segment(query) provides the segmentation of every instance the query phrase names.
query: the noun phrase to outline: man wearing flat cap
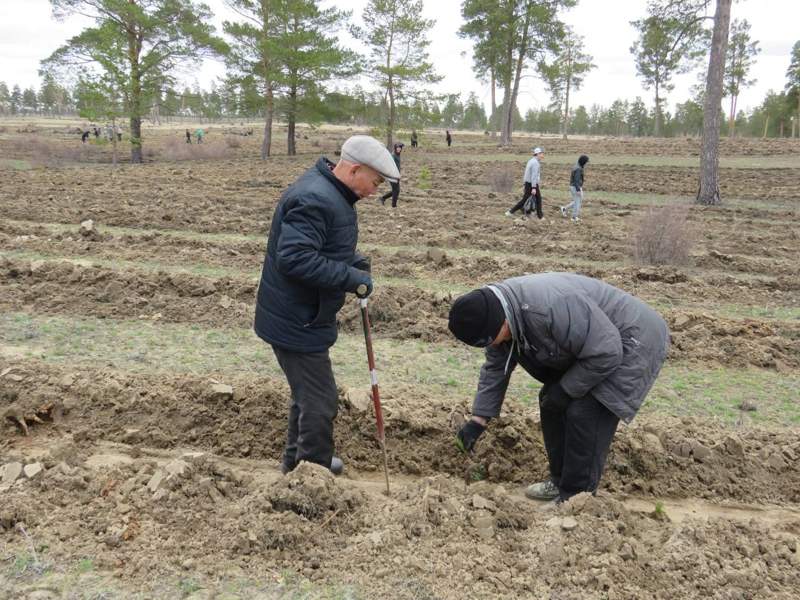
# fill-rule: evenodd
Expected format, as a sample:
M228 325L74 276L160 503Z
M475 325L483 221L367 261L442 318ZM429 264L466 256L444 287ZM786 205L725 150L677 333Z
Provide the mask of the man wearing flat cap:
M333 422L338 410L337 391L328 350L337 340L336 315L343 305L347 291L367 297L373 288L369 260L356 252L358 234L356 201L374 194L384 180L397 182L400 174L389 152L380 142L369 136L353 136L342 145L340 159L336 165L322 157L283 193L272 220L257 298L254 328L257 335L271 346L291 388L287 438L281 470L288 473L302 460L324 465L336 474L343 472L343 463L334 453Z
M456 442L463 451L470 452L491 419L499 415L512 372L518 365L543 384L539 397L542 433L549 463L550 479L527 487L526 494L529 498L565 500L580 492L596 492L604 466L606 456L620 419L630 424L653 384L667 355L669 336L667 325L659 314L638 298L599 280L571 273L543 273L512 278L466 293L454 302L449 315L449 329L461 342L486 349L470 420L459 431Z

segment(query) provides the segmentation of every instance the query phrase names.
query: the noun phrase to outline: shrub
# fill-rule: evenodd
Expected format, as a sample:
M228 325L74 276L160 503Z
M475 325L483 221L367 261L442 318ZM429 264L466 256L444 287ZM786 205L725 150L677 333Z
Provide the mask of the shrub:
M241 138L235 135L228 135L224 137L227 148L239 148L242 146L242 142Z
M650 265L682 265L688 263L690 252L694 242L694 231L688 220L688 209L684 207L668 206L650 207L637 220L634 231L632 249L633 258L638 262Z
M517 179L513 171L509 168L492 168L489 173L489 188L494 192L507 194L513 191Z

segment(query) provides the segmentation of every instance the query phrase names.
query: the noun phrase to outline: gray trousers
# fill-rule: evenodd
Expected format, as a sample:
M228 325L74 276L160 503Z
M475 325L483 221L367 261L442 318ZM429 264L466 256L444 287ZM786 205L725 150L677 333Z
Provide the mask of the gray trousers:
M291 470L301 461L313 462L329 468L334 454L333 423L338 411L338 394L328 351L313 353L297 353L273 346L273 350L290 386L292 399L289 409L287 439L283 459L283 464Z
M583 198L581 192L577 190L574 186L570 186L571 198L571 202L563 207L565 210L572 209L572 218L579 218Z

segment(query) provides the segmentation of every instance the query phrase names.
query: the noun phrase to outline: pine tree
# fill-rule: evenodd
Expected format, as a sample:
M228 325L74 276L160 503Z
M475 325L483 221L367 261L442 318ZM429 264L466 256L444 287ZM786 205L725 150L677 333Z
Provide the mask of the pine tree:
M422 0L369 0L362 14L363 28L353 27L353 34L365 44L369 52L367 63L373 78L384 92L387 103L386 135L387 147L392 148L398 102L406 98L425 95L425 87L438 82L443 78L438 75L429 59L428 50L430 43L428 35L435 22L422 17L423 5Z
M207 54L225 52L225 44L213 35L213 27L207 24L212 17L207 5L188 0L50 0L55 18L60 19L76 14L91 18L96 26L86 28L42 62L42 72L71 74L78 68L84 73L88 70L119 93L130 123L131 163L142 163L142 119L149 111L151 102L176 68L196 63Z

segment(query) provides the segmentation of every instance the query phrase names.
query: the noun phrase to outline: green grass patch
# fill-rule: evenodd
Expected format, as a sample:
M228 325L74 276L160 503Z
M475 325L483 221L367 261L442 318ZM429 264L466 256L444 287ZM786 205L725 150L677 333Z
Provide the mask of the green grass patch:
M0 169L23 170L29 170L33 168L32 162L22 159L14 159L2 158L0 161Z
M21 551L15 553L9 544L0 563L0 591L5 592L4 598L28 598L33 589L50 591L53 597L87 600L106 600L121 598L128 600L150 600L154 598L213 598L221 600L254 600L260 598L291 600L359 600L370 597L354 586L335 582L313 582L292 572L277 573L268 570L260 575L247 574L233 563L220 565L230 573L240 572L241 576L221 576L205 577L198 573L189 572L182 575L176 567L170 572L167 564L161 565L157 576L138 581L121 579L110 571L96 568L93 561L87 557L77 562L62 561L50 563L48 568L37 567L33 556Z
M282 378L282 373L269 346L260 340L248 329L206 329L197 325L157 324L148 321L51 317L36 317L23 313L0 314L0 355L10 347L19 355L55 363L87 367L100 364L135 372L188 372L200 375L216 372L247 373ZM797 401L797 391L800 387L800 374L788 374L756 369L740 369L690 366L679 363L667 363L643 408L643 413L712 417L726 424L734 424L741 416L738 406L744 401L756 405L758 410L747 414L755 423L783 426L800 424L800 405ZM457 343L431 343L414 340L383 339L378 335L373 339L381 387L388 390L414 388L421 393L458 402L469 401L474 394L483 355L481 351ZM352 388L368 388L369 380L363 338L360 334L341 334L332 351L334 370L339 383ZM519 368L512 377L507 398L509 402L534 403L541 385Z

